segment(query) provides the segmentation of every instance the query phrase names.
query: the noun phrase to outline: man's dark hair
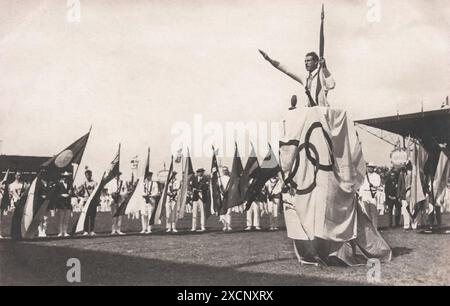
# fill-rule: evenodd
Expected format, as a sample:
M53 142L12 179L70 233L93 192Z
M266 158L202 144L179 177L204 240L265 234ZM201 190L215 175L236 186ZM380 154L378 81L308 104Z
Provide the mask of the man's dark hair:
M319 60L319 56L314 52L311 52L307 53L305 57L311 56L312 57L314 61L318 62Z

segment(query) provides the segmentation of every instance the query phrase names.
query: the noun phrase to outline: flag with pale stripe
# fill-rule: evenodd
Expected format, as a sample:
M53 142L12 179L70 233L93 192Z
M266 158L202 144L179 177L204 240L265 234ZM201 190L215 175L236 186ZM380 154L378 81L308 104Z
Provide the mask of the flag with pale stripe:
M232 166L231 174L229 182L225 191L223 205L220 210L220 214L225 214L229 208L241 205L243 202L241 190L240 181L243 172L243 168L240 156L238 151L237 144L235 144L235 151Z
M166 180L161 197L159 201L155 210L155 215L151 217L150 225L157 224L161 224L161 216L162 212L166 205L166 203L168 199L168 192L169 182L171 181L173 174L173 166L174 160L172 155L171 160L171 162Z
M184 167L182 175L182 178L179 190L178 195L176 206L177 215L176 213L176 215L178 219L182 219L184 217L186 204L188 199L188 195L187 191L188 189L188 185L194 173L193 167L189 151L189 147L187 150L187 155L184 163Z

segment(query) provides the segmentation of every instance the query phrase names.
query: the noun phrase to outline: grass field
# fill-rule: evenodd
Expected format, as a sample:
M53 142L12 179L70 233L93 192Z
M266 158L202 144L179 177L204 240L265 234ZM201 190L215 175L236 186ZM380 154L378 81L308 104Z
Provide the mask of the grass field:
M122 229L131 233L126 236L109 236L110 217L109 213L99 213L97 225L99 236L91 238L78 237L66 239L48 238L39 240L16 242L9 240L0 240L0 285L70 285L66 280L67 269L66 263L69 258L75 257L81 260L81 285L277 285L368 285L366 274L368 268L364 266L351 268L339 267L319 268L311 266L301 266L296 261L291 242L287 237L284 229L276 232L263 231L259 232L244 232L245 219L243 215L233 215L233 233L223 233L216 217L211 217L208 222L208 233L192 233L188 231L190 215L178 224L181 231L177 234L167 234L159 227L150 235L134 234L140 230L139 220L126 220ZM410 232L406 233L401 229L385 229L382 234L393 249L394 258L391 262L381 264L381 285L450 285L450 235ZM54 220L50 220L49 233L56 233ZM3 223L4 233L8 233L9 217ZM267 227L268 221L266 215L262 220L263 227ZM444 217L445 224L450 224L450 215ZM382 225L386 223L386 217L380 216Z

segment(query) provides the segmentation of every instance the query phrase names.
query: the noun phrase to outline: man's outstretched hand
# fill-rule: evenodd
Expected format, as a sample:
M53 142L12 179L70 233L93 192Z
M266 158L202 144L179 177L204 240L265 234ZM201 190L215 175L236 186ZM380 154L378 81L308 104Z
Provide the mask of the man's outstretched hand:
M278 62L273 60L263 51L259 49L258 50L264 58L266 60L270 62L273 66L277 67L281 64Z

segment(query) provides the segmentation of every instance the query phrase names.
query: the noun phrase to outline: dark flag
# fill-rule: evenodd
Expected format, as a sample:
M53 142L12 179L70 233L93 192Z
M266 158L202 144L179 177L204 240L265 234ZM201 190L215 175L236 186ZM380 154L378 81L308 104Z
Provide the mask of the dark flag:
M186 204L188 200L188 196L187 192L188 188L188 185L194 173L193 167L191 159L189 152L189 147L187 150L187 156L185 160L184 168L183 170L181 183L178 196L176 207L177 215L178 219L182 219L184 217L185 209Z
M22 224L23 214L25 209L25 205L28 197L28 188L30 187L25 187L24 192L21 193L21 196L19 200L15 203L15 207L11 222L11 237L16 240L20 240L23 238L24 232L23 234Z
M105 173L103 179L102 177L102 181L104 181L104 185L108 184L111 181L116 177L119 172L120 174L120 158L121 144L119 144L118 151L115 157L111 163L110 166Z
M217 161L215 148L213 147L212 146L213 152L211 167L211 175L210 192L213 211L218 214L220 209L223 205L223 197L224 187L221 181L218 163Z
M227 210L230 208L241 205L243 203L243 199L241 198L240 181L241 176L243 172L243 168L240 156L238 151L237 144L235 144L235 151L232 165L232 169L230 179L227 187L225 191L223 205L220 211L220 215L226 214Z
M163 191L160 199L155 210L155 215L151 217L150 224L150 225L157 224L161 224L161 215L162 211L166 204L167 200L169 183L171 180L173 176L173 164L174 160L172 155L171 160L171 162L168 173L166 181L164 185Z
M269 143L269 150L260 167L253 172L251 176L253 179L248 188L245 200L246 202L246 210L248 210L263 188L266 182L271 178L279 173L280 167L276 157Z
M139 184L139 179L137 179L136 182L132 183L131 188L132 189L129 189L125 199L123 201L117 210L114 216L115 217L117 217L125 215L125 212L127 208L129 202L137 188L138 182Z
M149 177L150 173L150 146L148 149L148 154L145 168L144 173L144 178Z
M246 165L244 169L240 180L240 185L241 197L244 201L247 197L247 194L249 186L254 177L255 172L256 170L257 172L260 167L254 148L252 143L252 149L249 157L248 158Z
M2 191L2 197L0 205L0 214L3 214L4 211L8 210L8 209L10 205L10 201L9 186L8 181L9 169L8 169L3 179L0 183L2 186L3 184Z
M68 169L73 164L80 165L89 137L91 130L89 132L77 140L65 149L63 150L55 156L51 158L43 164L42 163L41 168L46 168L49 174L62 171Z
M14 224L15 238L34 238L37 229L37 225L43 217L49 205L50 200L41 201L43 193L42 182L43 177L48 181L58 179L61 172L65 170L71 170L72 164L80 164L88 141L91 130L89 132L74 142L65 149L41 165L41 170L26 192L26 196L22 197L19 202L21 206L15 211ZM51 195L53 187L48 191ZM31 231L29 227L33 224Z

